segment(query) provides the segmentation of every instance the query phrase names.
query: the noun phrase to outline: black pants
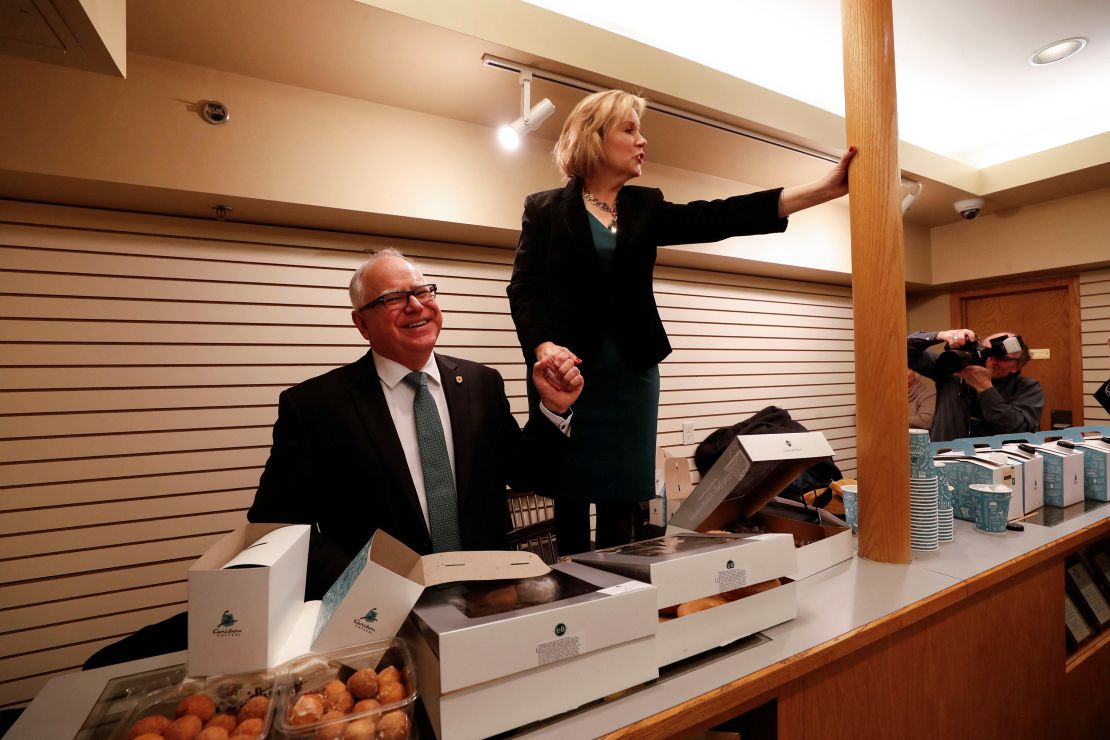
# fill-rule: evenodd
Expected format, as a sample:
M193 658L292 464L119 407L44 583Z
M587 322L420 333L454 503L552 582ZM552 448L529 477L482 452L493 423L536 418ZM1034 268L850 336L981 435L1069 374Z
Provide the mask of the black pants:
M623 502L596 502L596 548L601 549L631 543L636 537L641 517L641 504L637 502ZM590 550L590 533L589 502L574 500L554 500L554 511L556 542L560 556L566 556Z

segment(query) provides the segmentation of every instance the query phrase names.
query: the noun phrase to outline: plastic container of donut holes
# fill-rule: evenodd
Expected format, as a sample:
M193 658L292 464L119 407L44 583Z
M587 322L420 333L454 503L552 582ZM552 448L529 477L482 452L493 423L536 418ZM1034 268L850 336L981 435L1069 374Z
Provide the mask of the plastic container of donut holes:
M273 718L272 692L275 687L275 674L271 672L201 679L186 679L177 686L155 690L137 696L133 707L129 710L110 736L111 740L249 740L259 740L269 736Z
M275 691L274 738L317 738L331 740L405 740L413 736L413 706L418 694L413 664L408 647L402 638L320 653L307 654L286 663L281 670Z

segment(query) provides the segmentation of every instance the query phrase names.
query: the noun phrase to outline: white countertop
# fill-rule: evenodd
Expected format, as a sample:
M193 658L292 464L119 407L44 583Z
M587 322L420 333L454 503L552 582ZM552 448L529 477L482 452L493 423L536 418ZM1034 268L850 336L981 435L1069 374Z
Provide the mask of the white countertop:
M797 582L798 614L795 619L762 632L765 641L743 649L726 649L691 660L620 699L595 704L522 729L519 737L535 738L593 737L625 726L815 647L1061 538L1110 516L1110 505L1077 515L1050 528L1024 522L1025 531L991 535L977 532L971 522L955 521L955 541L934 552L915 553L910 565L881 564L854 557ZM7 734L5 740L33 740L74 737L110 678L185 662L184 651L100 669L56 677L46 685Z

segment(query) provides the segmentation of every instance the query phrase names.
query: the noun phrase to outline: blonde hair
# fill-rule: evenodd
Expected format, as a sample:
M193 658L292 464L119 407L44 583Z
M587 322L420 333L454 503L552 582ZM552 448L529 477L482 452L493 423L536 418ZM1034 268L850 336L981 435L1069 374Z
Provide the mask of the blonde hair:
M642 117L647 104L646 99L621 90L609 90L592 94L580 101L565 120L562 131L553 151L555 164L566 178L588 178L594 174L602 160L604 130L617 123L632 111Z

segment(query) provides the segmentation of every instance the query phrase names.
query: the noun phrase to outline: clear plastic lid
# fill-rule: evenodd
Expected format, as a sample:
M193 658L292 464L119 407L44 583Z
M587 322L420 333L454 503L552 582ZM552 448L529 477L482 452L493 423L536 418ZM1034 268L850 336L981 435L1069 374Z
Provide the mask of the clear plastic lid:
M395 638L389 641L376 642L333 651L307 654L294 659L282 666L275 693L274 737L285 738L317 737L356 740L403 740L412 736L414 702L418 694L415 671L409 650L403 639Z

